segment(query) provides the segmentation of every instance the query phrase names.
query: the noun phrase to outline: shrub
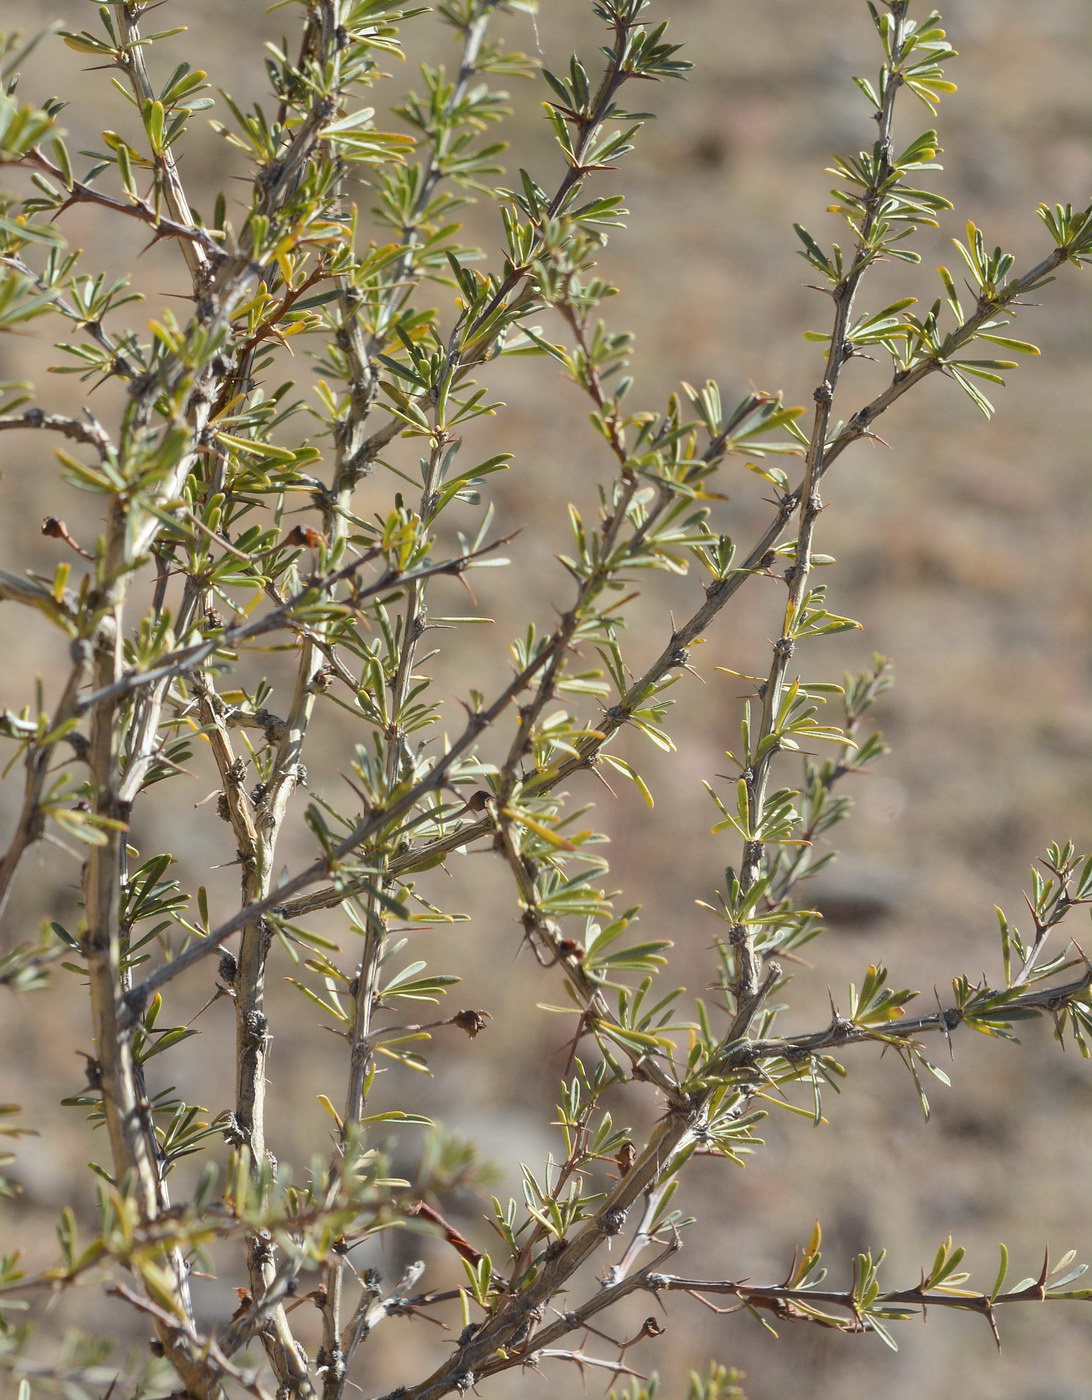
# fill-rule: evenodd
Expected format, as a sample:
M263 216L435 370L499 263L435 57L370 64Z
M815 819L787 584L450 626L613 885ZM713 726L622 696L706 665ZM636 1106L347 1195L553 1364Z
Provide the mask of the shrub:
M909 0L869 7L881 50L879 77L858 81L877 139L833 165L842 245L797 227L808 276L826 296L821 369L807 410L755 389L730 407L712 379L654 409L633 405L629 339L599 319L613 291L597 261L624 212L612 171L632 150L657 82L683 77L689 64L642 0L597 0L603 47L553 74L491 37L491 22L533 13L532 0L457 0L416 10L383 0L310 0L280 7L291 37L265 49L269 94L256 106L216 99L223 192L191 203L182 154L204 151L197 114L214 106L204 72L167 62L159 5L105 3L94 29L44 33L113 75L121 126L90 153L66 144L61 101L21 105L13 77L31 49L6 46L0 156L16 187L4 203L0 329L60 336L58 369L89 386L81 412L54 411L44 391L6 384L0 429L60 435L58 478L92 503L76 525L45 519L59 556L54 575L0 573L0 597L67 647L65 673L3 710L8 784L23 783L0 873L3 900L28 854L54 845L80 884L57 918L43 886L40 938L8 948L2 976L11 990L48 999L79 986L92 1020L57 1025L86 1063L86 1088L66 1102L96 1128L98 1215L81 1222L76 1179L59 1226L60 1259L26 1268L12 1251L0 1276L6 1366L22 1381L92 1395L114 1374L92 1342L38 1363L18 1310L38 1299L101 1284L155 1335L151 1357L125 1364L125 1394L314 1396L377 1390L369 1343L410 1316L444 1320L451 1334L400 1357L390 1396L426 1400L559 1360L652 1395L635 1361L663 1328L657 1318L604 1332L625 1298L685 1293L727 1310L883 1338L931 1306L995 1315L1011 1302L1082 1297L1069 1253L1026 1279L973 1287L950 1238L917 1280L880 1277L881 1253L861 1250L845 1284L825 1287L818 1226L778 1283L675 1273L688 1225L676 1193L696 1157L743 1163L773 1107L821 1121L859 1046L880 1046L908 1070L926 1113L928 1081L949 1082L927 1048L972 1030L1010 1039L1018 1022L1043 1017L1088 1055L1092 972L1055 926L1092 897L1092 861L1059 840L1034 876L1025 934L1000 915L1000 961L989 976L961 975L924 1010L874 962L813 1030L788 1033L789 963L823 931L807 885L833 857L827 836L849 813L844 787L885 752L869 714L891 677L882 657L841 685L797 675L815 640L857 629L819 583L825 475L896 403L933 375L948 379L988 416L987 390L1033 348L1010 329L1029 295L1092 255L1092 210L1044 205L1045 255L1025 270L969 223L955 268L924 296L863 301L877 263L892 263L920 291L915 241L950 206L921 185L937 167L937 133L895 138L896 109L938 109L952 52L936 14L911 17ZM668 939L634 934L636 909L608 887L602 836L584 822L596 777L654 799L623 739L630 733L672 753L672 687L698 664L692 650L761 580L778 587L771 652L759 676L733 674L750 693L728 769L705 783L731 862L707 907L719 923L700 996L665 981L677 958ZM524 1065L534 1113L558 1144L545 1162L522 1166L522 1199L496 1199L471 1239L447 1219L445 1199L487 1183L476 1140L428 1130L416 1077L464 1035L478 1070L503 1019L528 1021L534 1006L443 1001L459 978L428 965L429 933L466 922L458 901L502 871L541 990L564 1029L560 1076ZM587 478L569 511L565 602L542 623L532 519L524 536L493 523L498 477L512 460L493 386L515 356L533 356L580 392L590 423ZM63 241L68 220L90 210L169 249L183 299L146 317L133 281L93 269ZM306 1167L274 1160L270 1139L291 1133L301 1105L268 1094L271 1045L303 1017L337 1034L339 1058L304 1076L332 1137L301 1142ZM562 168L500 182L507 80L534 77ZM457 67L421 65L419 86L382 117L386 72L430 11L455 33ZM221 878L205 887L154 838L185 802L241 885L233 907ZM464 1271L435 1285L417 1261L382 1279L379 1247L394 1228L431 1232ZM765 521L741 548L728 535L727 473L743 466L768 492ZM518 635L497 652L471 635L507 550ZM199 985L213 1038L234 1015L234 1048L205 1055L179 989ZM653 572L696 578L682 622L645 578ZM872 356L890 366L879 392L854 399L854 362ZM740 1394L717 1363L691 1378L694 1400ZM502 240L483 222L483 254L464 240L473 204L495 205ZM231 1107L215 1117L196 1102L223 1094L223 1055L231 1062ZM441 949L473 974L472 941ZM668 639L652 660L639 642L655 627ZM34 1125L34 1105L7 1130L16 1141ZM471 845L496 859L456 866ZM292 1004L266 986L288 975Z

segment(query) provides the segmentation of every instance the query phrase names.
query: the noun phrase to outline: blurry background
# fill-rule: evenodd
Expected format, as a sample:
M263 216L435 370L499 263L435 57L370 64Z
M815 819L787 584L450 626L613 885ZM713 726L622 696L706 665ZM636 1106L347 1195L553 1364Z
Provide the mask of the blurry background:
M814 1030L870 962L885 962L895 983L945 995L956 973L999 979L994 903L1019 920L1027 868L1052 837L1090 846L1089 440L1092 416L1088 277L1068 268L1015 325L1045 353L1013 373L988 426L953 384L928 382L875 426L890 447L860 445L839 462L826 483L818 547L840 558L828 578L832 608L861 620L864 631L797 651L804 678L833 679L879 650L894 659L897 683L878 715L894 754L855 787L857 816L837 833L844 855L824 884L830 930L797 973L784 1030ZM637 332L633 405L659 408L680 379L717 378L729 405L757 387L809 404L821 360L800 332L829 325L828 302L811 290L791 224L800 221L823 243L849 240L826 214L829 157L872 141L871 112L850 79L878 68L876 40L861 2L678 0L653 7L696 66L687 83L645 87L629 99L659 113L625 163L598 188L626 192L631 215L602 260L621 295L603 309L612 329ZM967 1248L980 1286L991 1285L999 1238L1011 1247L1016 1278L1037 1273L1044 1247L1092 1258L1088 1173L1092 1070L1033 1024L1022 1049L957 1034L952 1090L934 1085L932 1121L923 1124L909 1076L867 1049L846 1056L853 1076L822 1127L778 1114L745 1173L717 1160L693 1164L679 1202L702 1220L676 1264L686 1275L779 1280L818 1216L836 1288L858 1248L889 1250L888 1286L911 1286L949 1230ZM937 233L914 240L924 262L866 280L861 309L915 292L927 306L939 292L934 265L960 266L950 241L971 217L1025 269L1048 251L1037 202L1085 203L1092 189L1092 11L1079 0L952 0L943 14L960 57L948 71L960 88L938 114L945 172L930 183L956 205ZM663 1336L626 1354L676 1396L709 1355L744 1369L750 1400L884 1396L891 1400L1076 1400L1087 1395L1089 1315L1076 1303L1002 1314L1003 1357L980 1319L939 1313L899 1331L897 1356L874 1340L797 1327L777 1342L745 1316L720 1317L673 1297ZM433 1043L433 1080L386 1075L376 1102L433 1112L498 1167L498 1195L516 1189L515 1165L559 1148L548 1127L571 1022L527 1008L561 1000L560 979L522 954L506 874L487 852L456 856L428 890L475 921L414 938L409 953L465 978L450 1004L490 1008L491 1029L473 1044ZM739 684L713 667L764 673L784 594L756 579L692 658L703 676L676 685L678 754L668 758L628 734L617 750L639 761L657 799L651 813L629 789L572 788L613 840L610 888L643 907L641 932L677 942L669 983L704 989L716 923L693 902L709 898L737 853L700 786L737 742ZM517 461L497 489L498 532L530 527L511 547L517 569L474 575L478 603L497 627L470 629L442 673L453 731L469 686L489 692L507 675L503 646L530 614L547 628L571 591L552 554L566 547L565 502L590 515L610 461L586 426L585 403L545 360L494 363L491 391L511 407L469 435L465 452L515 451ZM59 992L5 1003L0 1035L5 1099L34 1104L44 1135L17 1145L24 1194L3 1233L40 1219L37 1264L54 1257L52 1227L78 1165L107 1148L59 1098L81 1089L84 1005L75 980L62 973ZM292 969L275 965L270 1147L297 1164L328 1147L318 1091L341 1101L341 1048L280 978ZM5 569L51 572L62 546L37 534L43 514L62 516L79 539L95 535L97 502L57 483L45 435L5 434L0 542ZM295 9L269 14L254 0L188 0L156 16L191 28L155 54L159 68L185 59L245 103L262 94L261 40L289 29ZM145 853L171 849L187 886L208 884L216 921L238 897L213 805L165 784L134 836ZM90 267L130 273L147 298L138 325L183 290L175 253L84 207L61 221ZM28 68L23 97L64 93L72 148L100 147L102 131L131 121L104 74L55 40ZM74 923L75 864L44 846L24 863L3 946L30 937L43 917ZM12 607L0 610L0 707L27 704L34 673L55 687L64 646ZM445 1353L449 1338L426 1322L394 1321L377 1333L357 1381L366 1395L418 1378ZM162 1065L213 1116L229 1105L230 1009L221 1001L197 1023L204 1034ZM537 23L504 21L519 46L556 68L577 48L592 66L600 39L586 0L547 0ZM37 378L42 407L72 413L81 401L78 382L41 373L56 357L42 324L0 343L0 378ZM639 672L699 598L696 579L648 587L646 608L626 647ZM767 517L761 484L736 461L725 468L718 525L745 547ZM525 165L548 188L559 168L530 85L522 85L508 172ZM182 169L191 200L205 208L237 167L199 117ZM308 754L312 786L342 803L346 716L329 705ZM91 1290L63 1299L44 1324L143 1334L128 1313ZM403 1235L375 1262L390 1283L410 1257L427 1258L433 1285L459 1278L448 1249L430 1237ZM9 0L4 20L27 31L56 16L75 29L94 23L93 10L75 0ZM578 1375L557 1369L489 1383L499 1397L581 1393ZM164 1021L188 1019L213 990L210 967L173 986ZM846 418L883 381L883 365L853 364L835 415ZM456 1193L442 1204L477 1244L490 1247L478 1204ZM627 1089L614 1115L643 1132L660 1106ZM903 145L934 120L907 96L896 128ZM452 58L445 36L405 31L410 54ZM20 768L0 788L3 838L19 808ZM361 515L389 500L390 479L378 474L362 489ZM632 1336L652 1303L641 1299L607 1330ZM433 610L466 611L452 584L437 583ZM109 385L90 401L109 426L113 402ZM394 1163L412 1167L420 1142L397 1143ZM307 850L303 837L283 848L289 869ZM256 662L279 682L285 670L273 655ZM495 252L496 225L474 225Z

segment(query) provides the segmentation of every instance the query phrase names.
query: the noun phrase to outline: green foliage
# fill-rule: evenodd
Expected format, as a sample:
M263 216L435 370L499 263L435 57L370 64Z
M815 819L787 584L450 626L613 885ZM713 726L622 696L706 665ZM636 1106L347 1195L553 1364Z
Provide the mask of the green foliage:
M860 625L835 611L812 572L836 562L815 548L825 472L894 403L932 373L951 379L988 415L979 384L1015 366L972 347L1039 353L1007 332L1025 300L1064 264L1092 262L1092 210L1041 206L1053 247L1027 272L970 223L960 253L968 308L949 270L925 314L911 293L875 309L857 306L866 274L885 259L912 266L948 201L921 187L941 150L931 128L896 153L893 112L903 88L936 114L953 54L936 13L912 21L909 0L869 6L883 57L877 78L857 81L879 129L870 149L834 159L833 213L847 228L841 245L796 230L831 313L810 411L756 389L729 410L712 379L653 408L633 403L630 336L600 319L614 293L597 260L626 213L612 179L651 115L628 106L690 67L644 0L594 2L603 45L553 73L488 37L491 18L534 14L531 0L465 0L411 8L384 0L283 0L291 37L265 49L268 97L245 110L201 70L159 61L158 6L103 4L95 28L57 31L66 46L110 73L127 132L67 138L57 102L20 104L15 79L28 50L4 46L0 157L17 186L0 201L0 331L47 326L60 343L56 372L119 389L113 421L46 413L29 386L6 385L0 427L61 434L60 477L96 498L104 528L83 544L51 517L44 532L74 555L48 578L0 573L0 596L64 638L69 674L0 716L9 782L22 775L21 813L0 867L0 903L37 842L78 850L80 900L0 962L0 981L17 993L46 993L57 963L86 990L97 1043L84 1090L66 1100L96 1126L98 1213L91 1228L64 1210L55 1266L25 1276L14 1253L0 1263L0 1361L28 1377L12 1315L40 1291L105 1283L155 1330L166 1386L204 1400L252 1392L340 1400L377 1325L416 1312L465 1324L425 1378L408 1359L399 1400L463 1393L504 1371L554 1358L630 1380L628 1400L659 1393L623 1359L657 1329L617 1343L589 1321L635 1290L721 1295L766 1326L783 1317L893 1341L894 1325L938 1305L981 1312L1033 1299L1082 1298L1070 1258L1013 1288L973 1292L949 1239L912 1289L881 1286L882 1253L858 1253L845 1290L822 1290L819 1227L780 1286L665 1274L691 1222L673 1202L696 1153L742 1165L764 1145L754 1130L775 1107L820 1121L857 1045L894 1052L929 1112L921 1074L948 1083L922 1046L961 1027L1012 1040L1018 1022L1043 1017L1090 1055L1092 973L1079 950L1050 936L1092 893L1092 858L1055 843L1033 877L1026 937L999 912L1001 955L996 979L956 977L948 1003L911 1017L917 995L871 964L824 1027L783 1035L788 956L823 932L806 886L833 857L827 837L851 812L843 786L886 752L870 713L892 678L883 658L839 684L801 678L800 649ZM571 1046L553 1121L558 1150L522 1172L522 1197L492 1201L493 1254L465 1240L430 1202L488 1184L475 1144L444 1135L414 1108L413 1078L458 1031L476 1041L492 1013L446 1005L458 977L418 957L421 932L466 920L419 878L482 839L503 863L528 948L561 995ZM625 727L667 754L680 742L670 691L719 614L755 577L786 588L766 673L753 677L730 773L706 784L728 855L716 899L710 1001L662 981L672 942L633 934L638 911L606 888L605 839L570 793L590 770L621 775L653 806L640 765L610 748ZM472 592L464 617L433 613L434 581L509 565L492 519L494 485L514 455L477 450L468 429L503 410L491 385L494 361L533 355L558 365L590 416L589 456L610 466L569 510L568 600L549 631L524 626L508 648L510 678L490 695L466 679L461 722L445 728L437 661L485 618ZM300 1171L267 1150L268 976L287 965L299 1012L344 1041L344 1083L314 1086L334 1136ZM153 786L184 793L196 769L213 786L227 860L240 870L239 906L227 915L177 874L174 854L136 849L136 816ZM68 210L84 203L173 249L193 303L148 314L129 278L110 278L64 242ZM237 1021L231 1108L212 1120L179 1087L196 1027L175 998L180 974L217 956L216 992ZM417 1287L422 1265L384 1291L369 1263L384 1232L425 1222L462 1258L466 1281L450 1292ZM521 171L501 186L508 78L536 84L563 173ZM696 604L649 668L634 675L637 586L655 572L698 580ZM768 523L743 551L726 532L725 473L742 463L775 490ZM456 61L418 67L418 87L390 100L389 73L427 14L451 31ZM310 779L303 760L330 705L353 719L355 741L337 784ZM225 189L191 203L180 158L213 108ZM832 416L847 365L878 353L891 362L887 387L841 421ZM239 1283L235 1315L200 1322L188 1282L195 1264ZM716 1364L689 1379L690 1400L744 1400L735 1374ZM462 209L494 205L497 256L463 241ZM309 1354L293 1333L293 1296L303 1290L322 1316L322 1342ZM557 1344L572 1334L604 1336L617 1358ZM341 911L343 934L329 939L307 923L321 909ZM291 683L260 674L270 651L288 654ZM287 831L309 840L310 858L284 866ZM395 1107L373 1103L379 1067L390 1069ZM197 1166L172 1205L167 1180L191 1156ZM644 1090L652 1128L629 1127L630 1104ZM86 1356L57 1384L76 1395Z

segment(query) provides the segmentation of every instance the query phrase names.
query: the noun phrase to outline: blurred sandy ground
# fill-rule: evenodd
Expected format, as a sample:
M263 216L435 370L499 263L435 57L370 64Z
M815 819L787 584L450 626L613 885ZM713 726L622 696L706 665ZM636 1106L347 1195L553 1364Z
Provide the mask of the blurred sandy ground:
M857 788L858 817L841 831L845 856L827 885L832 929L798 973L786 1029L813 1029L871 960L886 962L896 983L943 995L956 973L999 977L993 903L1017 918L1028 865L1052 837L1090 843L1088 439L1092 427L1088 276L1069 270L1015 326L1045 352L1013 374L989 426L951 384L930 383L876 426L891 447L858 448L831 473L818 546L840 557L830 577L832 606L861 620L865 631L799 653L803 675L826 680L882 651L894 659L898 682L880 717L895 753ZM820 363L800 332L827 326L827 303L810 290L790 224L800 220L825 244L841 235L824 209L831 151L855 151L872 138L868 109L849 80L878 66L863 4L679 0L656 8L697 66L688 83L641 89L633 100L659 113L622 170L599 188L626 191L632 215L603 258L622 295L605 308L612 328L637 331L635 405L660 406L679 379L718 378L729 403L756 386L807 404ZM845 1282L854 1250L887 1247L891 1286L910 1286L949 1230L967 1247L982 1286L992 1281L999 1238L1013 1250L1015 1277L1037 1273L1044 1246L1092 1257L1087 1171L1092 1070L1033 1026L1023 1049L958 1035L951 1091L936 1086L933 1121L922 1123L911 1083L896 1062L858 1051L846 1094L829 1104L827 1126L776 1115L746 1173L714 1160L693 1165L680 1204L701 1218L678 1265L687 1275L779 1279L817 1216L824 1222L833 1287ZM1048 248L1033 208L1039 201L1084 203L1092 189L1092 11L1078 0L963 0L946 8L960 90L939 114L945 172L935 183L957 206L934 237L918 237L922 268L886 271L867 286L861 307L915 292L927 306L939 290L932 267L959 264L950 243L970 217L1029 266ZM743 1368L750 1400L884 1396L891 1400L1076 1400L1087 1395L1089 1315L1076 1303L1002 1316L1003 1356L980 1319L940 1315L900 1331L898 1356L872 1340L792 1327L777 1343L746 1317L722 1318L674 1298L663 1337L627 1355L677 1396L708 1355ZM503 872L486 853L458 857L426 888L476 922L413 938L407 953L464 976L451 1004L489 1007L494 1024L473 1046L435 1043L432 1081L385 1077L376 1100L437 1113L449 1128L477 1138L512 1190L515 1163L560 1150L548 1127L569 1022L526 1008L562 999L558 979L523 956ZM693 658L704 679L679 683L673 759L631 738L619 749L642 762L658 802L650 814L631 793L573 786L614 841L611 886L644 907L642 931L677 941L675 981L703 990L716 925L692 903L709 896L737 851L708 830L716 814L699 786L737 741L737 685L713 666L764 672L783 594L756 581ZM466 454L512 449L518 461L498 489L498 531L530 527L512 547L516 570L475 576L478 604L498 625L471 631L443 674L452 729L470 685L489 692L505 674L504 644L530 612L546 628L570 590L552 555L566 547L564 502L591 513L608 460L585 426L585 405L546 362L499 362L492 389L512 407L468 435ZM81 1088L82 1001L62 974L62 993L7 1003L0 1031L8 1099L39 1104L45 1134L18 1147L26 1193L11 1222L40 1221L37 1258L53 1257L52 1224L75 1167L106 1149L58 1099ZM339 1045L278 979L292 969L276 965L270 1143L281 1159L303 1162L328 1144L317 1091L341 1100ZM98 503L54 482L49 442L8 433L1 486L3 567L51 572L59 548L36 533L47 512L93 537ZM259 35L279 35L293 13L191 0L157 16L192 28L169 48L238 96L261 91ZM197 784L158 789L135 836L144 851L173 850L187 882L208 884L216 912L229 913L237 892L211 806L194 807L215 784L198 763ZM63 225L89 263L132 272L153 316L182 288L170 249L141 250L140 233L76 209ZM73 92L66 120L77 150L124 121L103 72L74 76L81 59L59 45L35 63L25 96ZM213 1115L228 1105L229 1014L221 1003L202 1018L203 1036L158 1065ZM426 1323L393 1322L379 1332L358 1383L367 1395L416 1378L446 1350L445 1335ZM0 705L25 704L32 672L54 687L64 650L11 608L0 610ZM74 865L44 849L25 868L4 943L30 936L43 916L74 922ZM639 671L698 598L697 580L650 586L626 653ZM524 23L518 43L557 66L574 46L595 55L586 0L547 0L535 34ZM745 546L766 514L758 482L738 464L726 468L718 524ZM345 716L328 706L309 755L313 787L344 802ZM202 134L183 166L191 197L205 206L226 172L222 145ZM110 1330L133 1320L89 1290L48 1314L47 1334L69 1321ZM546 184L557 168L533 102L508 167L527 165ZM430 1282L456 1277L440 1243L402 1236L377 1263L389 1279L417 1253L431 1262ZM55 15L76 28L94 21L88 5L9 0L4 22L28 29ZM33 377L52 354L35 336L4 338L2 377ZM581 1394L573 1371L494 1381L491 1395ZM190 1017L212 991L207 969L173 988L163 1022ZM879 384L883 366L853 365L839 416L847 416ZM41 377L40 404L61 412L79 405L75 380ZM615 1112L640 1132L660 1109L627 1090ZM491 1238L471 1198L444 1203L479 1244ZM907 98L898 130L905 143L933 121ZM390 482L377 476L362 490L362 514L383 506ZM17 810L19 769L1 788L5 831ZM466 611L458 591L438 583L432 611ZM613 1327L630 1336L652 1305L644 1299ZM107 423L113 406L103 389L90 402ZM405 1139L395 1161L412 1164L416 1142ZM273 655L254 664L284 677ZM285 846L290 868L306 845Z

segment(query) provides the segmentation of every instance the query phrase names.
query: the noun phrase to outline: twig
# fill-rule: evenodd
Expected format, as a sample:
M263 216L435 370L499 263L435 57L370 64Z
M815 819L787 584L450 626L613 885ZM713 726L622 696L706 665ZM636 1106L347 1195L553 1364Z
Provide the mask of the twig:
M0 431L16 429L38 429L57 432L72 440L94 447L100 460L107 460L111 454L112 448L108 437L103 428L89 413L86 421L46 412L39 408L28 408L17 414L0 416Z
M58 213L69 205L79 202L93 203L116 213L135 218L148 227L156 237L171 237L179 239L184 248L197 248L201 250L200 257L193 257L194 263L223 259L225 252L206 229L157 214L148 204L134 196L129 200L117 199L77 180L67 185L63 170L36 148L24 157L16 159L0 157L0 166L11 165L40 170L61 182L68 196Z
M302 605L333 588L336 583L348 578L377 558L381 552L376 548L321 578L310 581L270 612L250 621L218 629L215 637L164 654L153 668L145 671L125 671L110 685L99 688L81 699L77 712L82 715L96 706L167 678L185 675L220 650L285 627L300 627L291 614ZM508 536L441 563L403 572L390 568L374 583L354 590L352 606L356 607L363 601L420 579L444 575L460 575L477 559L504 545L512 536Z

